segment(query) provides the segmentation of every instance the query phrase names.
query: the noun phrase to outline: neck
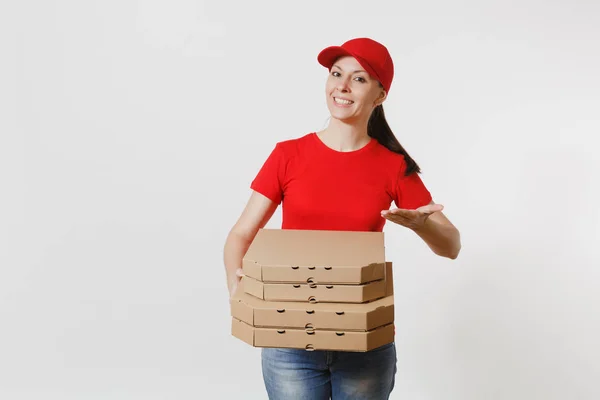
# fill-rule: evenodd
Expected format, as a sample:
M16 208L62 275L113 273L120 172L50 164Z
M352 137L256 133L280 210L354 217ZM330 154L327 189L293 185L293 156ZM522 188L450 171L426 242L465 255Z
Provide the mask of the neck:
M368 135L367 130L367 121L359 124L346 122L333 118L332 118L327 128L317 133L322 141L332 148L341 152L358 150L368 144L371 139Z

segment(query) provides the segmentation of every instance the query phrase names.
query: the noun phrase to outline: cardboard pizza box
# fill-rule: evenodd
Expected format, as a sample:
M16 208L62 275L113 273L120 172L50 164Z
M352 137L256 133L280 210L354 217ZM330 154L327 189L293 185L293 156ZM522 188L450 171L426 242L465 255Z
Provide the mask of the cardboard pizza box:
M380 280L363 284L323 284L275 283L265 283L252 278L244 277L244 281L243 289L246 293L268 301L302 301L310 303L328 302L331 303L362 303L384 297L385 295L385 280Z
M242 288L247 279L243 278L231 301L231 332L233 336L255 347L280 347L313 350L368 351L393 341L395 336L394 325L394 300L392 263L388 261L385 265L385 297L377 300L360 304L340 303L275 302L262 300L246 293Z
M394 338L394 327L392 323L367 331L348 331L284 328L266 328L254 327L232 317L232 334L241 340L255 347L266 347L289 348L311 350L324 350L365 352L392 342Z
M327 231L323 230L262 229L259 230L243 258L242 269L246 276L265 283L343 284L362 284L383 279L385 267L384 232Z
M315 329L359 330L367 331L394 321L393 287L386 281L387 290L384 297L376 300L363 303L319 303L283 301L267 301L246 293L244 287L248 278L243 278L236 292L230 301L231 305L231 316L253 326L260 327L305 328L311 327Z

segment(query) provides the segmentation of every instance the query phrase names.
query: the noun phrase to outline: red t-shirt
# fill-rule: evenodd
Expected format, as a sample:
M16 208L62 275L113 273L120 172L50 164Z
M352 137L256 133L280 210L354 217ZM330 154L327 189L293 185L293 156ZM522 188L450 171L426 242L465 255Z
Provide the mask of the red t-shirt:
M392 202L399 208L413 209L428 204L433 198L417 173L408 176L404 176L406 164L403 156L389 150L374 139L358 150L347 152L336 151L323 143L316 133L312 132L298 138L278 142L251 184L251 188L282 206L282 229L346 230L351 231L382 231L386 220L379 212L389 209Z

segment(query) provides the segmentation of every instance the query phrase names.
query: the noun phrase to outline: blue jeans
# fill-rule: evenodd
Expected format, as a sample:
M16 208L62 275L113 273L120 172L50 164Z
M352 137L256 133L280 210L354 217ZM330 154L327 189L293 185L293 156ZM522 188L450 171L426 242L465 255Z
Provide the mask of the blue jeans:
M395 344L393 342L367 352L313 351L307 351L303 349L271 348L262 348L261 352L263 377L268 395L270 400L329 400L364 399L373 400L388 399L394 386L397 360Z

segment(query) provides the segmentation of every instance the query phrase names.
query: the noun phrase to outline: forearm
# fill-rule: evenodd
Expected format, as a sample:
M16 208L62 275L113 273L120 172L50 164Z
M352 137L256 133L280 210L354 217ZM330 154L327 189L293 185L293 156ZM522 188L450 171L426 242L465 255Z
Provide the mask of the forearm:
M244 236L233 231L231 231L226 240L224 248L224 262L228 286L230 289L236 279L236 270L242 267L242 260L252 241L252 239Z
M422 238L435 254L452 259L456 259L457 258L461 248L460 233L452 224L444 224L434 221L430 218L428 218L423 227L413 230L418 236Z

